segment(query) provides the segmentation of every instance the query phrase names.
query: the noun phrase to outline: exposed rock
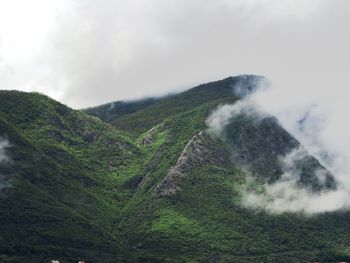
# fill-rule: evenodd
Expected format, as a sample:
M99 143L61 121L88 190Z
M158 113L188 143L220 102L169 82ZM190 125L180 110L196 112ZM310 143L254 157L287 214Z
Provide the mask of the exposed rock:
M151 144L152 144L153 140L152 141L152 137L148 136L148 137L143 138L141 142L142 144L147 146Z
M203 131L200 131L199 133L193 136L186 146L182 152L175 165L169 169L166 175L162 181L157 185L156 190L156 194L160 196L169 196L174 194L181 190L179 183L184 176L190 171L196 168L198 168L209 163L214 164L220 164L229 162L228 156L230 155L219 152L220 150L215 148L216 141L213 139Z
M155 136L156 136L158 131L159 131L159 127L157 126L156 126L152 128L147 132L146 136L145 136L140 139L139 143L145 146L149 146L150 145L154 142Z

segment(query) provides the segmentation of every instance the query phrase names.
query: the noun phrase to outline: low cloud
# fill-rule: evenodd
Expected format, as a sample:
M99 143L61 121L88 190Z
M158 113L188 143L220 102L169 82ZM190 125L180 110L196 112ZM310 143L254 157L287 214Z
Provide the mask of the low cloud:
M266 79L262 77L248 76L243 75L243 76L238 77L243 80L238 79L232 87L232 92L236 95L245 99L240 100L233 104L226 104L219 107L210 115L206 121L210 133L216 136L222 136L223 131L225 127L229 124L232 118L243 113L248 116L255 121L259 121L263 119L269 115L264 112L254 100L254 94L259 93L265 91L268 87L269 83Z
M287 155L279 157L279 165L283 173L277 181L263 183L259 182L247 172L247 179L242 200L242 205L253 209L264 210L270 213L277 214L285 212L295 212L307 214L314 214L334 211L350 208L350 189L349 170L346 162L347 158L346 154L341 154L328 146L321 137L317 136L321 121L326 118L327 111L317 111L319 108L316 104L309 107L300 107L296 106L288 109L284 108L283 114L276 114L276 116L284 128L301 142L301 146L288 153ZM225 127L237 116L243 114L250 117L253 121L259 122L277 111L272 111L268 112L267 101L262 100L270 93L269 89L264 89L244 98L237 102L231 105L221 105L208 117L207 122L209 132L215 136L222 137L225 141ZM321 168L314 171L315 178L321 186L326 185L327 174L332 173L337 186L329 189L325 187L316 191L309 186L300 183L300 178L302 171L298 167L297 163L304 158L309 155L316 157L318 161L322 164ZM295 117L295 111L298 111L298 117Z
M347 189L341 186L335 190L313 191L309 188L300 184L299 182L302 171L297 168L297 162L305 158L308 154L304 148L300 147L282 158L280 158L280 163L283 173L280 179L273 183L266 183L262 185L256 185L252 187L253 178L248 179L248 186L243 197L243 205L250 208L266 210L271 213L296 212L302 212L308 214L312 214L333 211L349 207L350 203L349 199L350 193ZM321 185L324 185L326 180L326 170L320 169L315 172L318 180Z
M6 154L6 149L11 146L8 140L2 137L0 137L0 166L8 162L9 161L9 157ZM3 189L11 186L11 184L8 177L0 172L0 191Z
M0 164L4 162L8 161L8 158L5 152L5 149L11 146L10 145L10 144L8 140L1 137L0 138Z
M250 117L255 121L259 121L267 116L264 113L257 110L258 105L255 105L251 99L247 98L239 101L234 104L230 104L222 105L215 110L208 118L206 122L209 128L209 132L214 135L219 137L223 136L223 132L225 128L230 122L234 117L244 113L246 115Z

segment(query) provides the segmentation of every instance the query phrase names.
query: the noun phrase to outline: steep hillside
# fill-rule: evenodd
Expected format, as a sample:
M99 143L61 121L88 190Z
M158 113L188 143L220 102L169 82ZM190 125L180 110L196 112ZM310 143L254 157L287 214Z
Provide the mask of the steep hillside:
M113 222L124 195L111 184L110 170L126 165L140 154L137 148L120 135L107 124L73 110L42 95L17 92L0 91L0 135L8 141L10 145L6 150L8 161L2 164L0 173L4 175L9 183L1 192L1 209L0 214L2 241L0 247L1 254L7 255L3 260L19 257L24 257L38 263L38 258L57 257L69 259L78 258L77 255L106 262L121 254L120 244L111 233L114 227Z
M236 103L255 90L262 78L254 76L238 76L202 85L170 97L134 102L109 104L82 112L73 110L43 95L11 91L0 91L0 153L7 158L0 160L0 262L46 262L50 259L58 259L62 262L73 262L83 258L87 262L198 262L307 262L316 259L331 262L350 259L350 229L349 212L343 211L310 216L300 213L284 213L274 214L245 207L242 202L249 175L257 178L257 184L276 181L283 172L279 163L279 158L302 146L270 116L259 123L243 114L230 118L222 136L213 135L208 126L208 118L220 105ZM327 191L337 187L332 175L313 157L305 153L297 166L302 172L300 184L316 191ZM324 170L327 184L319 185L315 173Z

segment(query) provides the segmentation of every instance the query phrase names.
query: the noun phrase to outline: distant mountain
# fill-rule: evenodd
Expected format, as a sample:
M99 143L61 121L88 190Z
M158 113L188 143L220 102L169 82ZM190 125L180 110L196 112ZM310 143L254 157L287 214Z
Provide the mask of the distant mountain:
M152 105L161 100L160 98L146 98L148 99L143 99L132 101L118 101L105 104L100 106L89 108L83 111L87 113L87 114L92 115L98 117L103 121L110 122L127 114L130 114L139 111Z
M13 91L0 91L0 153L4 158L0 159L0 262L48 262L53 259L68 263L83 260L87 262L310 262L314 260L333 262L350 259L350 214L347 210L311 216L288 212L273 214L241 205L247 178L253 176L257 184L272 183L280 179L284 171L279 159L303 146L287 132L273 116L266 116L259 121L244 113L229 116L220 136L213 134L208 126L208 118L222 105L235 105L255 91L263 77L251 75L243 75L205 84L175 95L129 102L116 102L81 111L73 110L43 95ZM299 185L316 192L338 188L333 176L315 157L306 153L295 162L300 172ZM321 170L325 180L320 182L317 175Z

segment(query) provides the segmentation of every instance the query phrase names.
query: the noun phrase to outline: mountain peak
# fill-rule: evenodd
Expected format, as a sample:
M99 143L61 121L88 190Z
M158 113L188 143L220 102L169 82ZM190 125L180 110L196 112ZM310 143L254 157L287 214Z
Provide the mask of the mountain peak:
M232 81L232 90L235 95L239 97L245 97L254 93L259 89L264 87L267 86L267 80L265 77L257 75L238 75L240 76L231 77L227 78Z
M316 258L326 262L348 261L349 229L349 211L322 213L310 217L297 212L311 204L302 200L305 196L313 198L322 193L331 193L337 186L330 172L304 150L297 140L293 137L272 117L257 118L243 111L236 112L234 107L242 108L243 99L265 85L265 78L253 75L241 75L203 84L181 93L162 98L109 104L84 112L72 109L39 94L14 92L0 92L0 136L6 140L0 152L7 161L0 164L0 262L46 262L54 257L61 262L84 260L94 262L279 262L309 262ZM217 122L223 132L218 136L211 134L208 118L216 112L222 113L229 121ZM285 195L284 190L290 193L290 187L304 190ZM102 120L89 116L85 112L98 116Z

